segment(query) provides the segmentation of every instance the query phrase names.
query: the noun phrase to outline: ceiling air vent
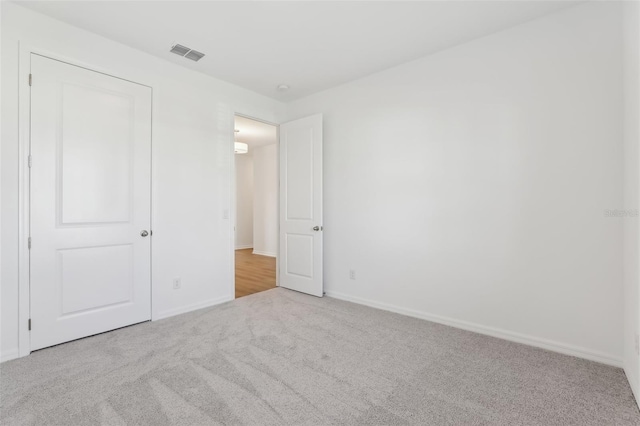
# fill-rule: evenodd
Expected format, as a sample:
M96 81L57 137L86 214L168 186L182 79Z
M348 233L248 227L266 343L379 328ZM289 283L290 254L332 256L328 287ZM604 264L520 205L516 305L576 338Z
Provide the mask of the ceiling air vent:
M174 44L170 50L171 52L184 57L191 60L195 61L199 60L206 55L202 53L197 51L196 51L184 46L179 44Z
M185 58L190 59L194 61L198 61L199 60L204 56L206 56L202 53L194 50L191 50L184 56Z

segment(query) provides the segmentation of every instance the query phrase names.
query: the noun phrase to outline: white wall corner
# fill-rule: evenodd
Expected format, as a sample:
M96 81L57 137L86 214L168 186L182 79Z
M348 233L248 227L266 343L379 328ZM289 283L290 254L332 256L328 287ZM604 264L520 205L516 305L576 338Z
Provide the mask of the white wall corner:
M623 368L626 377L631 389L637 405L639 405L638 406L640 410L640 395L639 393L640 389L638 389L638 384L635 379L633 375L629 372L628 366L625 365Z
M623 3L623 84L624 100L623 127L624 137L623 152L624 164L623 193L625 209L636 210L640 199L640 163L639 154L640 122L638 115L640 108L640 79L638 75L640 67L640 4L635 1ZM637 352L636 341L640 326L639 300L640 296L640 256L640 237L637 219L623 221L623 250L624 337L623 346L624 370L637 403L640 405L640 359Z

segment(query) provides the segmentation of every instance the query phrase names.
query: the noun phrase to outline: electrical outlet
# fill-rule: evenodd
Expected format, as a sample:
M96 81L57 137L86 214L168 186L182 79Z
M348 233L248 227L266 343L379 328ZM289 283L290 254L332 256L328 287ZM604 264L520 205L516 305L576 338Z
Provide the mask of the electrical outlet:
M229 219L229 209L224 209L223 212L223 219Z
M181 287L181 278L174 278L173 283L173 289L180 289Z
M350 270L349 273L349 277L351 280L355 280L356 278L356 274L355 270Z
M636 355L640 355L640 335L636 334L635 337L635 349Z

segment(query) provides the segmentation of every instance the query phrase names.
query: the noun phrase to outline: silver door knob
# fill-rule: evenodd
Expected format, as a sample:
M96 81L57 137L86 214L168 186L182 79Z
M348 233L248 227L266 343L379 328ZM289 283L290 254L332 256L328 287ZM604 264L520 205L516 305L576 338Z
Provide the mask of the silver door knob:
M141 231L140 235L143 237L147 237L149 234L147 230L142 230L144 231Z
M311 229L314 231L319 231L320 229L320 227L319 226L315 226Z

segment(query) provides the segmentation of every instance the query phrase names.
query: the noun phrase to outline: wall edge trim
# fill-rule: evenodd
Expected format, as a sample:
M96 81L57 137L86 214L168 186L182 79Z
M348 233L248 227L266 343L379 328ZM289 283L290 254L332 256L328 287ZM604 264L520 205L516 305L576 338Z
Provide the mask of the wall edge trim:
M157 313L152 319L152 321L155 321L198 310L228 302L234 300L234 297L228 295L222 297L210 299L192 304L176 308L168 309Z
M482 325L477 323L459 320L430 313L402 307L353 296L338 292L326 291L326 296L383 310L429 321L448 326L526 345L584 359L619 368L623 367L622 359L609 354L603 353L585 348L559 342L501 329Z

